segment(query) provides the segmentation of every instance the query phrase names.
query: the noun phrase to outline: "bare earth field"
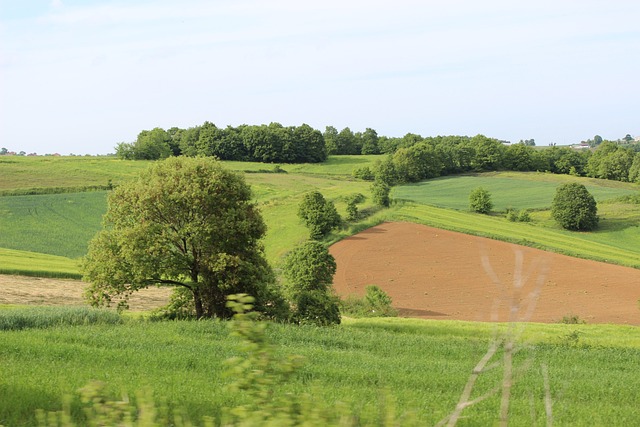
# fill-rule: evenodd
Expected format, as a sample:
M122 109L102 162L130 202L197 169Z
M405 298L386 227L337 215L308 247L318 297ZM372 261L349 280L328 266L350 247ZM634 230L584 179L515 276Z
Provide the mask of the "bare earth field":
M537 322L558 322L565 316L575 315L589 323L607 323L640 325L640 270L570 257L512 244L409 223L384 223L334 244L330 249L337 262L337 272L334 278L334 286L340 297L352 294L363 295L366 285L377 285L390 295L401 316L437 319L454 319L476 321L509 321L510 305L518 307L513 319Z
M0 304L37 305L66 305L70 306L87 305L82 295L87 284L81 281L73 280L52 279L5 275L0 275ZM130 298L129 306L132 311L142 311L154 309L168 303L171 290L167 288L150 287L135 294Z

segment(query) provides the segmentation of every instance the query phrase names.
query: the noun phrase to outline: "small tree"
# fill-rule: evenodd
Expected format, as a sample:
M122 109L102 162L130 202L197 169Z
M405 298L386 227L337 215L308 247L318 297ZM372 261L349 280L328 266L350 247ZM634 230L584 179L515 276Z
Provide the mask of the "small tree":
M325 200L324 196L318 191L313 191L304 195L302 202L299 204L298 215L309 229L311 238L316 240L320 239L329 233L334 228L341 224L341 218L337 211L333 202Z
M384 207L389 207L391 199L390 198L390 193L391 187L385 182L376 178L376 179L372 185L371 184L372 198L376 205Z
M552 203L551 210L553 218L565 229L577 231L590 231L597 227L599 219L597 215L597 205L595 200L583 184L575 183L567 183L558 187Z
M485 189L481 187L478 187L471 192L469 196L470 209L475 212L485 214L489 213L493 207L490 193Z
M287 280L284 290L287 296L294 305L293 312L294 320L300 323L311 323L323 325L340 323L339 300L331 293L333 277L336 271L336 262L325 246L316 241L308 241L295 248L285 256L283 267L283 274Z

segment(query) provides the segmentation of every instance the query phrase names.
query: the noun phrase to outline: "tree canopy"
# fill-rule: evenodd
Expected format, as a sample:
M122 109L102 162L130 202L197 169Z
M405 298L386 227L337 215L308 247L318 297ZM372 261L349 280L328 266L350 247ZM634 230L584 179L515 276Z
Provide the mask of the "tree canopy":
M493 205L489 191L481 187L479 187L471 191L469 196L470 208L474 212L486 214L490 212L493 207Z
M599 219L597 215L597 205L595 200L583 184L575 183L567 183L558 187L552 203L551 211L554 219L565 229L577 231L589 231L594 229L598 226Z
M340 324L339 300L332 292L333 277L337 268L335 260L324 245L316 241L308 241L296 247L285 257L283 265L283 273L287 281L285 289L288 297L293 304L293 320L299 323L311 323L319 325Z
M117 187L109 196L107 213L104 218L104 229L93 238L83 264L84 280L90 282L88 296L94 305L110 304L114 297L121 296L125 301L132 292L152 285L167 284L186 288L192 294L197 317L226 317L230 315L225 306L226 298L229 294L245 293L255 296L258 310L265 310L280 303L273 273L265 258L260 240L265 235L266 227L251 199L250 189L242 175L226 170L213 158L196 158L174 157L152 165L135 180Z
M298 209L298 216L305 224L309 230L311 239L320 239L326 235L334 228L338 226L341 222L341 218L337 211L333 202L326 200L320 192L316 191L312 191L304 195Z

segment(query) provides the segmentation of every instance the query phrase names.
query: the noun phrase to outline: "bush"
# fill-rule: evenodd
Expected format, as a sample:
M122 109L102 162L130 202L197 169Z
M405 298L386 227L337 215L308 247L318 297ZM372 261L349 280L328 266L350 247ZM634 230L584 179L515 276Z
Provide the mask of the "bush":
M310 237L318 241L341 223L341 219L332 201L327 201L319 191L313 191L304 195L302 202L299 204L298 212L298 216L305 224L310 231Z
M179 320L196 319L196 312L194 302L191 293L187 288L181 287L175 287L171 295L169 303L165 306L156 309L151 312L150 320L154 321L169 320Z
M469 196L469 205L471 210L478 213L486 214L490 212L493 206L490 193L485 189L481 187L478 187L471 192Z
M577 231L589 231L593 230L597 227L599 219L597 215L597 207L595 199L588 191L584 185L577 183L567 183L558 187L551 207L551 212L554 219L565 229Z
M333 295L331 286L336 269L335 259L321 243L314 241L308 241L294 249L285 256L283 267L283 274L287 281L285 285L285 291L293 306L292 319L295 323L310 323L318 325L340 324L340 317L338 299Z
M527 210L525 209L519 211L514 209L507 209L506 217L508 221L515 222L530 222L531 220L530 216Z
M373 200L376 205L384 207L389 207L390 203L390 192L391 188L388 184L381 180L376 179L372 185L371 188Z
M367 181L373 181L374 179L374 174L368 166L363 166L365 167L358 168L353 170L352 175L356 178Z
M309 324L319 326L327 326L341 324L341 319L339 301L338 297L325 291L320 290L304 291L297 295L295 302L296 305L292 319L295 323L302 324Z
M392 302L391 298L381 289L377 286L371 285L365 288L366 292L364 297L360 298L356 296L350 296L341 302L342 309L345 314L354 317L395 317L398 313L396 309L391 306Z

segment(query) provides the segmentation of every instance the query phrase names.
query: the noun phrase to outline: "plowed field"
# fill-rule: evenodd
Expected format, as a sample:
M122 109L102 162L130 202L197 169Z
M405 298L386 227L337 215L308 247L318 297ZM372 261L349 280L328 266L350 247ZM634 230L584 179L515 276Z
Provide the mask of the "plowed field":
M577 316L588 323L608 323L640 325L640 270L570 257L494 240L408 223L384 223L334 244L329 250L336 259L338 268L334 280L334 286L339 295L362 294L367 285L375 284L390 295L401 316L437 319L455 319L477 321L504 321L513 320L541 322L558 322L565 316Z

